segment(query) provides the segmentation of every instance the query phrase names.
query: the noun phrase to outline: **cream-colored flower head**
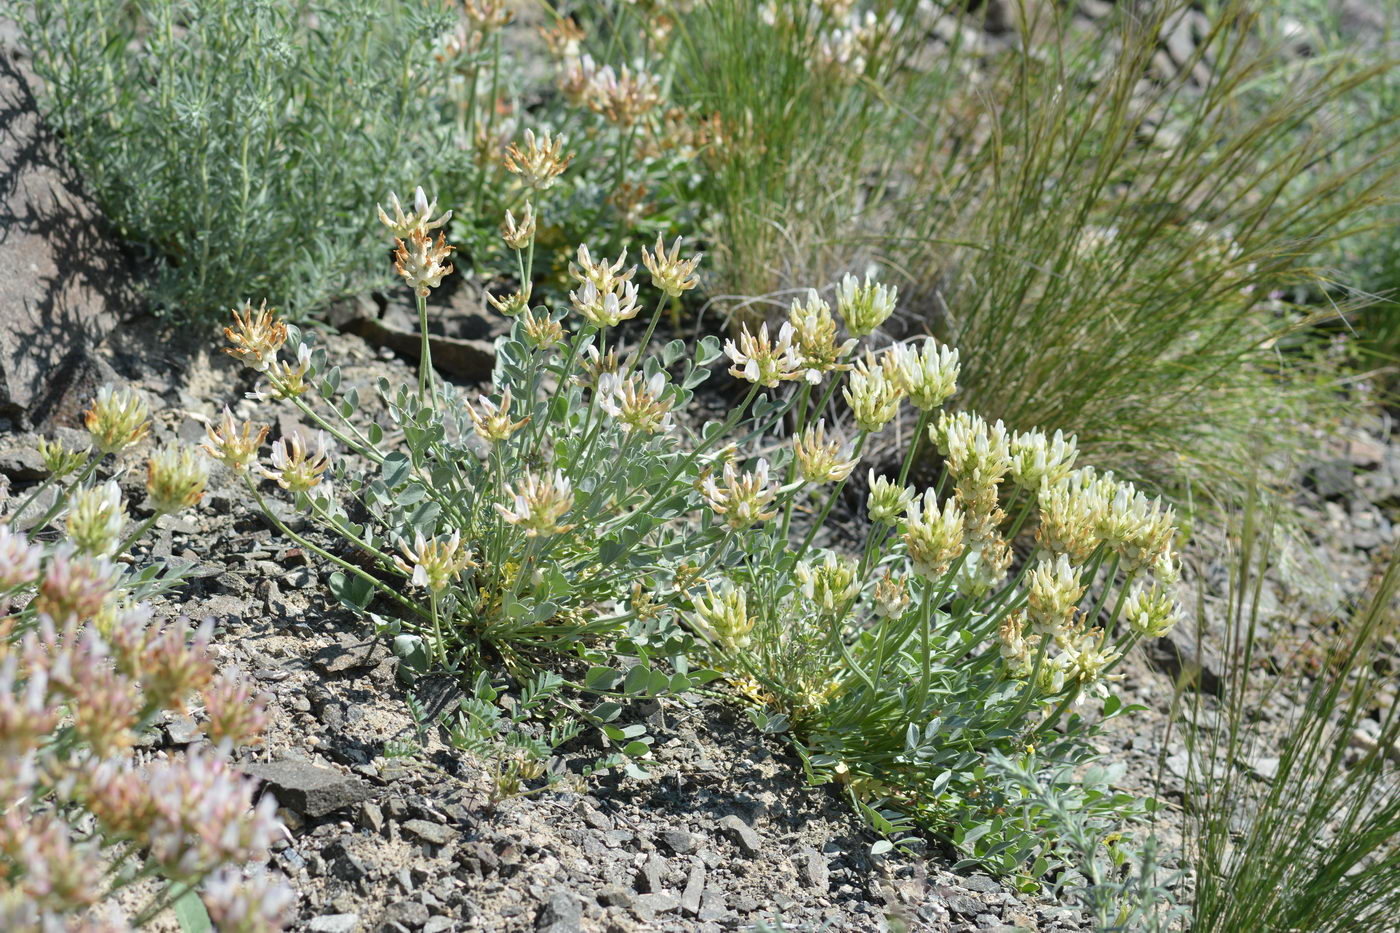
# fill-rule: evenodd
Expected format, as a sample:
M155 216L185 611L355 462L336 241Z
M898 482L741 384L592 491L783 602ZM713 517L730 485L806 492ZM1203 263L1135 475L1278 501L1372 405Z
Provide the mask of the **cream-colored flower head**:
M563 155L565 140L562 135L554 139L547 130L537 137L531 129L525 129L524 134L524 148L512 142L503 159L504 167L510 172L519 176L527 187L540 191L551 188L573 158L573 154Z
M794 568L794 574L799 582L799 591L809 605L828 612L835 612L843 609L855 599L860 589L856 563L853 559L839 556L834 552L826 550L820 561L802 561Z
M1041 486L1038 496L1040 523L1036 533L1037 544L1051 555L1065 555L1072 564L1082 565L1102 542L1097 530L1099 514L1106 505L1099 490L1101 479L1092 467L1083 467L1072 471L1066 479L1056 484Z
M649 253L644 246L641 251L644 266L651 272L653 285L672 298L678 297L685 291L695 288L699 279L693 274L703 255L699 252L686 259L680 257L681 236L676 238L669 254L659 232L656 243L655 253Z
M549 312L543 312L537 315L527 307L520 314L525 339L534 349L543 351L551 349L564 339L564 332L561 323L550 316Z
M396 239L407 240L416 233L427 237L430 231L445 225L453 213L450 209L435 219L432 216L437 206L436 199L429 201L421 185L415 190L413 211L405 213L396 194L391 192L389 198L393 213L392 219L380 205L376 205L379 220L385 225Z
M297 357L295 362L289 362L278 359L273 361L266 370L269 386L248 394L248 398L260 401L266 401L270 399L289 399L304 394L311 386L307 376L311 369L312 352L309 346L303 343L297 348Z
M741 530L774 517L777 513L774 505L778 486L769 483L769 465L767 459L759 459L753 471L740 473L733 461L726 461L723 470L723 484L718 483L712 475L706 477L701 485L701 491L713 511L724 519L732 529Z
M272 446L270 457L271 469L263 469L264 475L273 480L282 488L294 493L308 492L322 482L323 475L331 464L325 433L319 433L309 447L302 433L296 432L275 442Z
M907 552L916 574L931 582L939 579L963 552L963 513L952 500L946 500L940 508L935 490L927 489L921 499L912 500L906 508L905 531L903 537Z
M930 338L917 350L908 344L896 344L889 349L893 363L893 373L914 406L923 411L932 411L942 406L956 391L956 381L960 371L959 355L956 349L943 346Z
M842 445L839 439L826 440L825 421L823 419L801 431L792 443L800 477L805 481L818 484L845 481L860 459L854 455L852 445Z
M265 300L255 312L250 301L245 303L242 309L233 309L234 326L224 328L224 334L233 346L225 348L225 352L241 360L252 369L262 372L270 366L287 337L287 325L277 318L275 309L269 309Z
M648 378L633 373L624 381L616 374L605 374L600 378L598 394L599 403L603 410L617 420L624 431L654 435L671 431L675 427L672 411L675 401L674 393L668 393L665 373L658 371Z
M1123 605L1123 617L1131 631L1148 638L1160 638L1168 634L1181 619L1180 607L1163 586L1154 583L1148 586L1136 585L1130 592Z
M838 342L836 323L829 304L814 289L808 291L805 301L794 300L790 307L788 320L793 330L793 343L801 362L804 377L809 384L818 385L826 373L849 370L851 365L843 361L857 344L855 337Z
M46 472L56 479L61 479L76 472L86 464L91 454L91 446L81 450L68 448L62 440L56 438L51 440L41 436L36 443L36 448L44 465Z
M1028 677L1033 668L1033 658L1039 642L1025 638L1026 616L1024 610L1018 609L1008 614L998 629L998 652L1014 678L1021 679Z
M123 500L117 482L109 482L83 489L74 494L70 502L65 527L68 538L79 552L100 557L111 556L119 541L125 520Z
M770 339L766 322L761 324L756 334L746 327L741 331L737 340L727 339L723 350L731 361L730 374L737 378L771 388L778 386L781 382L799 378L801 374L801 361L792 343L793 335L791 324L785 323L779 328L776 339Z
M614 348L609 348L606 354L600 354L595 344L590 344L579 356L577 365L579 373L571 378L574 384L586 388L598 390L606 383L606 377L619 371L621 363Z
M612 327L623 321L636 317L640 310L637 285L630 282L619 282L617 290L603 292L591 281L585 281L576 289L570 292L571 303L580 316L596 327Z
M871 521L878 524L895 525L902 520L906 510L917 494L913 488L899 485L882 476L876 477L873 469L868 472L869 491L867 506Z
M414 290L419 297L426 297L432 289L439 286L443 277L452 272L454 267L449 263L444 263L455 247L446 243L444 234L440 233L435 244L427 233L414 230L406 240L399 240L394 255L394 268Z
M425 539L421 532L416 534L413 547L400 538L399 547L402 557L395 556L394 563L399 569L410 577L412 583L435 594L441 593L465 570L475 566L470 550L462 546L459 532L454 531L449 538Z
M1050 439L1043 432L1037 431L1013 434L1009 448L1011 457L1010 474L1013 482L1023 489L1037 493L1043 484L1056 485L1067 478L1074 466L1077 455L1076 440L1074 436L1065 437L1058 429Z
M498 297L486 292L486 302L493 308L506 317L514 317L528 312L532 289L528 284L522 289L518 289L503 297Z
M1062 553L1052 560L1042 560L1031 571L1028 578L1027 613L1037 633L1062 638L1072 624L1085 588L1080 582L1080 573Z
M837 310L851 335L861 337L868 335L885 322L893 313L897 299L896 287L875 283L868 274L863 285L852 275L847 274L842 280L837 291Z
M146 489L152 507L158 514L170 514L192 506L202 499L208 475L208 463L192 448L178 448L168 447L159 451L148 460Z
M725 580L718 593L706 583L706 596L692 596L695 611L691 618L697 628L712 641L730 650L747 647L750 642L750 635L756 620L748 612L746 595L744 590Z
M503 239L507 246L514 250L522 250L534 239L536 232L536 219L531 202L526 201L520 220L517 222L511 211L507 210L501 229Z
M115 389L109 385L102 387L88 410L84 413L85 425L99 453L103 454L116 453L137 443L148 435L150 427L149 411L144 401L130 388Z
M477 435L490 442L497 443L505 440L530 421L529 416L516 421L511 420L512 399L510 387L508 384L503 390L499 403L494 404L484 397L480 399L477 407L468 407L467 411L473 422Z
M888 569L882 578L877 581L873 594L872 604L875 614L882 618L896 619L901 617L909 607L912 601L907 582L903 577L894 577Z
M890 369L868 352L866 357L858 362L847 376L848 384L843 390L843 395L851 409L857 427L864 431L875 432L883 428L896 414L902 395L898 382L892 377Z
M540 474L528 471L518 487L507 487L506 494L511 503L509 508L500 504L495 506L507 523L520 528L527 537L561 534L574 528L574 524L563 524L562 519L573 508L574 496L571 483L560 469Z
M237 472L244 472L257 461L258 452L268 433L267 426L256 427L250 422L236 423L230 410L225 406L221 420L216 424L211 422L206 428L206 443L201 447L209 456Z
M622 285L631 281L636 271L636 266L626 267L627 250L625 248L617 259L611 262L605 258L593 259L587 244L580 244L577 250L575 260L569 261L568 270L570 277L580 284L591 283L599 293L606 293L619 290Z
M948 470L959 483L973 489L980 487L991 488L998 485L1011 467L1010 442L1007 430L1000 420L989 426L980 416L967 412L941 412L937 423L930 428L930 438L946 461Z

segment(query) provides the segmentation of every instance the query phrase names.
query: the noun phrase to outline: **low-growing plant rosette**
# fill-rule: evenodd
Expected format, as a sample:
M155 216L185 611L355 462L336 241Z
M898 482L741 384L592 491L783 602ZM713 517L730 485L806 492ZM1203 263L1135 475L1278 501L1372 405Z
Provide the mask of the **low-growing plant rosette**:
M202 497L208 471L204 460L192 449L168 448L152 453L146 463L147 520L133 522L117 481L95 478L104 463L122 471L125 454L149 434L149 410L134 391L105 388L85 414L91 447L79 451L44 439L39 448L49 476L0 517L0 929L20 931L67 929L117 930L139 928L178 902L187 918L207 909L223 929L265 933L281 930L292 893L260 872L244 878L243 865L262 861L280 829L271 795L254 804L255 785L227 761L232 748L260 742L267 700L246 682L216 673L208 648L213 624L158 623L146 599L177 586L182 573L156 564L129 567L128 551L160 516L188 509ZM142 733L156 729L165 713L200 713L211 749L140 761L133 754ZM115 909L116 893L143 884L145 903L130 914Z
M568 310L530 305L525 291L491 304L513 317L510 335L498 340L493 384L476 400L434 379L425 353L417 387L378 385L386 426L357 420L360 400L322 350L274 319L236 311L230 350L256 366L271 386L254 397L286 399L323 432L319 439L279 438L268 467L257 467L232 441L223 455L261 502L258 475L273 478L337 545L327 546L282 524L285 533L335 566L330 582L341 599L369 614L413 672L435 665L476 680L499 664L520 681L556 667L574 675L549 684L600 696L596 707L570 707L626 756L646 758L645 733L608 726L624 697L691 689L722 675L751 700L761 729L788 732L815 780L840 780L876 828L912 843L914 825L941 833L971 859L1004 871L1045 872L1051 815L1012 801L982 763L994 751L1053 774L1091 761L1090 728L1073 709L1088 698L1103 702L1103 719L1125 712L1109 690L1117 663L1141 637L1161 635L1176 621L1173 513L1112 475L1077 465L1074 438L1013 432L970 413L941 410L957 388L958 354L930 339L894 343L877 354L868 342L898 303L895 288L849 276L839 285L835 309L815 290L793 303L786 320L744 328L734 339L651 344L663 310L697 284L698 259L660 241L641 255L656 297L645 297L625 254L601 259L578 247ZM846 555L815 544L869 442L908 400L918 412L918 427L897 479L870 474L869 524L863 547ZM720 360L747 389L725 419L695 423L686 406ZM946 465L937 487L918 491L905 483L925 438ZM1088 804L1106 819L1129 815L1141 806L1101 784ZM503 233L528 284L534 235L509 221ZM421 238L433 203L419 192L420 211L398 221L394 234ZM439 282L400 270L420 298ZM261 428L229 423L228 437L261 437Z

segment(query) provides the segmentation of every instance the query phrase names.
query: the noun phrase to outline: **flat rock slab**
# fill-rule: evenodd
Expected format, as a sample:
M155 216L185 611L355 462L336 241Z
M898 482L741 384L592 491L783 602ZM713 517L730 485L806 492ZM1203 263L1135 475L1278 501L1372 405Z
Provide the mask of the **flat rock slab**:
M260 780L273 791L279 803L306 817L317 818L364 801L371 793L369 785L356 777L300 761L283 761L279 762L247 764L240 767L245 773Z
M94 204L85 198L56 141L41 119L33 90L36 82L10 31L0 34L0 417L29 427L73 423L81 404L112 373L92 351L118 322L138 309L134 269Z

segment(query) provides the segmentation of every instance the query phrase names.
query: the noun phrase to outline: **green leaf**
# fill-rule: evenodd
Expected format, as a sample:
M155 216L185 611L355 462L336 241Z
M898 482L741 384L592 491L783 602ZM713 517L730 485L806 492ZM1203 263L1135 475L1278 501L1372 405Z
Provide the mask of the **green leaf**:
M195 890L191 888L186 890L172 905L177 920L183 933L210 933L213 929L211 920L204 905Z
M604 666L595 666L590 668L585 676L585 685L588 690L612 690L623 677L622 673L613 668Z
M893 843L887 839L881 839L873 843L870 849L871 855L881 855L891 851L894 847Z
M368 606L373 596L374 588L367 580L355 575L349 575L341 571L335 571L330 576L328 582L331 591L341 603L354 610L363 610Z
M405 482L410 472L411 466L408 457L401 453L391 453L385 458L381 468L386 486L392 489Z
M650 751L650 747L648 743L644 741L632 741L623 747L622 752L630 757L639 757L645 755Z

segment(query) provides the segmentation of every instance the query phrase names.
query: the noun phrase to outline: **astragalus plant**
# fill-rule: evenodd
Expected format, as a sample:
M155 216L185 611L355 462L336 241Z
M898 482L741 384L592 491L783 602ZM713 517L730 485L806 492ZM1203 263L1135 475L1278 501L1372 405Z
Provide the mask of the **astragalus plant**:
M638 734L606 725L620 707L610 696L681 690L722 674L754 705L761 728L789 732L815 779L844 781L862 812L886 832L917 824L943 834L971 857L1003 870L1033 867L1052 821L1013 810L982 761L994 749L1049 770L1091 758L1076 702L1102 701L1105 716L1122 712L1109 690L1117 662L1138 639L1170 628L1176 610L1165 589L1174 574L1172 513L1111 475L1076 465L1073 438L1015 433L967 413L939 412L957 387L959 355L931 340L898 343L875 355L868 338L896 309L896 289L849 277L836 292L836 310L815 291L793 303L786 322L744 330L736 339L650 344L664 309L696 284L700 257L660 241L640 254L651 283L646 296L625 256L600 258L578 247L568 308L533 307L520 292L492 300L512 318L510 336L499 339L493 384L476 399L435 379L425 359L416 385L379 384L383 426L356 417L360 400L329 359L269 312L237 311L229 349L263 375L260 399L285 399L324 432L314 438L280 437L266 463L258 463L261 429L228 418L211 442L261 502L260 477L272 478L332 543L283 527L334 566L336 591L396 637L402 655L471 676L502 665L519 679L541 666L564 671L566 691L611 695L581 714L635 757L649 753ZM918 431L898 477L872 477L869 528L852 554L814 546L867 444L909 400L919 412ZM435 204L419 191L412 212L381 216L398 240L399 271L421 299L450 271ZM743 392L724 420L698 420L688 404L723 356ZM937 489L906 489L905 480L925 434L949 464ZM534 238L509 222L504 234L528 283ZM1098 786L1089 794L1106 816L1130 809L1126 800ZM1033 534L1034 558L1016 568L1013 541Z
M85 416L92 445L83 451L44 441L39 451L51 476L23 498L0 510L0 927L7 931L118 930L142 926L176 902L186 918L208 912L222 929L259 933L278 931L291 893L262 875L244 878L242 864L262 859L279 829L271 795L253 806L254 784L231 767L227 756L234 746L257 743L265 720L264 699L246 683L215 674L209 649L211 622L192 630L184 620L161 625L144 599L177 585L181 575L159 565L133 566L121 560L157 517L186 509L201 499L208 470L196 451L172 448L155 452L147 460L145 491L151 516L140 524L130 516L117 481L93 479L103 464L125 470L128 449L143 441L150 428L147 407L132 391L103 389ZM201 709L212 748L142 761L132 754L140 734L157 728L164 713ZM136 911L123 915L114 909L116 893L140 884Z

